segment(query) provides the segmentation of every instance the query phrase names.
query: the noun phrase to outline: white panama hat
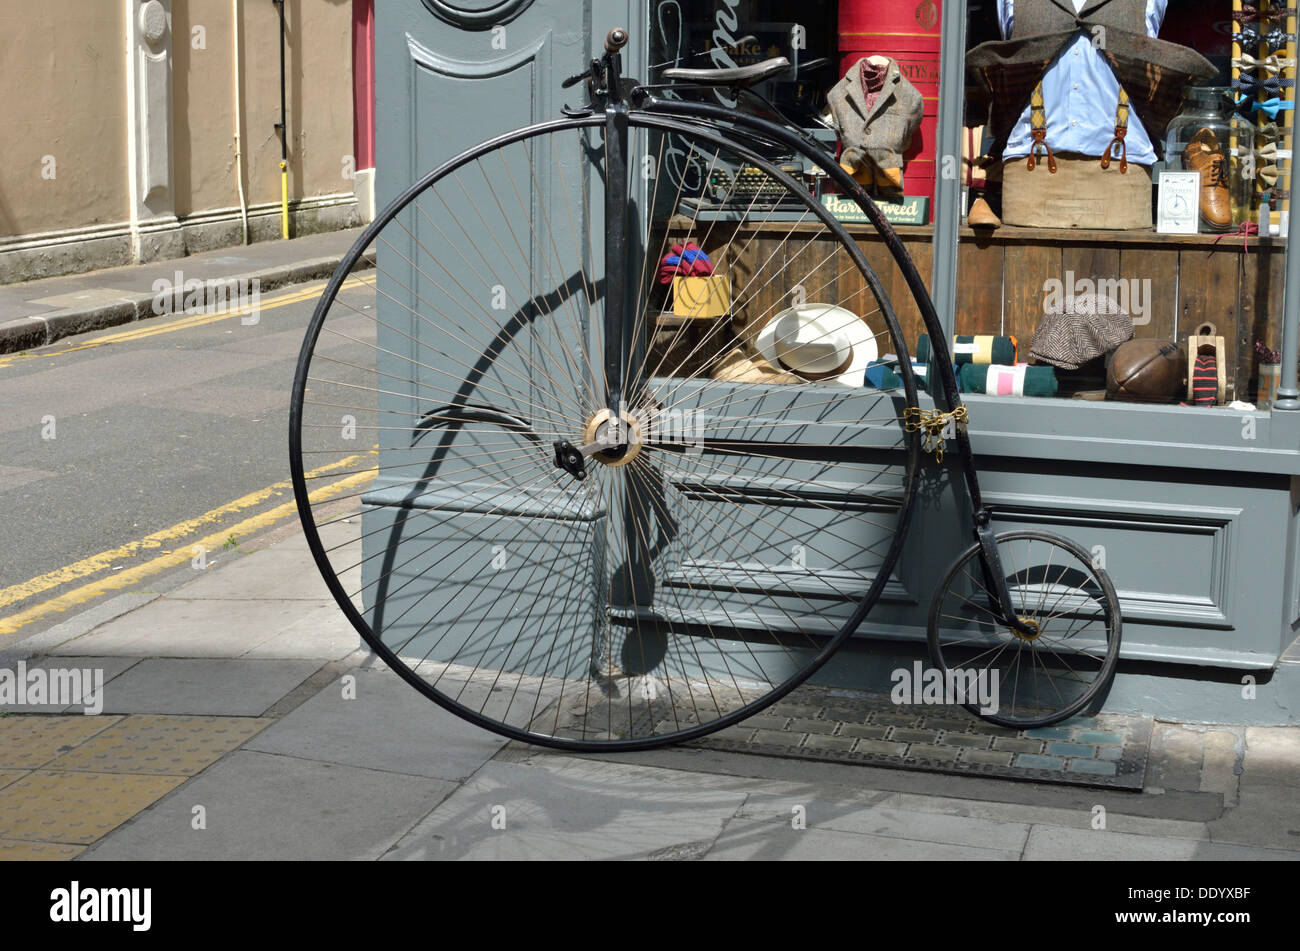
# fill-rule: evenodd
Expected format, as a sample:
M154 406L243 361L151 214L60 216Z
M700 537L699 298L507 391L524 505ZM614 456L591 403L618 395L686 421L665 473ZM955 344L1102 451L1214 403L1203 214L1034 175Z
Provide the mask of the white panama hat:
M877 343L867 323L851 311L827 303L807 303L779 312L761 328L755 340L755 346L761 356L775 368L786 370L816 384L859 388L864 386L865 368L878 357Z

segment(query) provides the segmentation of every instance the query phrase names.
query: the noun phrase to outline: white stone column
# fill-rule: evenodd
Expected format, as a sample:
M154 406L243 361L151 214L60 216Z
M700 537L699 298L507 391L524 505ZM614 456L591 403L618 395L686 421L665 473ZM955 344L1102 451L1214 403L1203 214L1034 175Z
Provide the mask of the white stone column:
M171 0L122 0L126 7L126 44L128 100L128 171L133 258L140 262L182 255L183 240L175 214L173 174L172 109L172 51Z

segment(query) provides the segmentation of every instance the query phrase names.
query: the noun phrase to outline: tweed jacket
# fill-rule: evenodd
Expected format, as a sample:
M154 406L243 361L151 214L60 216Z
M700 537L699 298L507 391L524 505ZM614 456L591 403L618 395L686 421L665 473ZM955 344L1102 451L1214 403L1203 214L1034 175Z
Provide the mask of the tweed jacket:
M1017 0L1013 34L1009 40L987 42L976 47L967 55L968 83L973 95L989 105L989 128L995 143L989 154L1000 155L1005 142L1030 100L1032 92L1061 49L1082 32L1088 34L1113 71L1153 141L1162 140L1168 124L1181 107L1184 88L1209 79L1218 73L1210 62L1190 48L1147 36L1140 5L1132 0L1091 0L1076 14L1068 0Z
M902 157L922 119L924 102L920 92L901 73L898 63L890 58L883 87L871 107L867 109L859 62L855 63L828 94L828 104L843 146L843 160L855 166L865 154L880 169L902 168Z

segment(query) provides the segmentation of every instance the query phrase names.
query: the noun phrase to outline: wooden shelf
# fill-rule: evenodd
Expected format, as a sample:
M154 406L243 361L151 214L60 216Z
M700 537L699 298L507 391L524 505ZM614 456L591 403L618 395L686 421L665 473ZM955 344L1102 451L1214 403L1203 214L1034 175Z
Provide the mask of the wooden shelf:
M1182 235L1157 233L1153 230L1123 230L1051 229L1005 226L994 229L974 229L964 226L959 229L959 241L982 247L994 244L1074 244L1096 246L1117 245L1140 245L1166 248L1201 247L1243 251L1243 235L1236 233ZM742 229L753 233L806 234L824 231L824 225L819 221L799 223L773 221L741 225ZM1260 248L1284 250L1287 242L1284 235L1262 237L1252 234L1248 240L1250 251ZM893 227L900 237L911 239L929 239L933 233L933 225L897 225ZM845 222L844 226L851 235L874 235L874 228L867 224ZM675 216L670 223L671 230L682 231L689 230L691 220ZM718 232L722 225L696 223L695 231L707 230L711 226Z

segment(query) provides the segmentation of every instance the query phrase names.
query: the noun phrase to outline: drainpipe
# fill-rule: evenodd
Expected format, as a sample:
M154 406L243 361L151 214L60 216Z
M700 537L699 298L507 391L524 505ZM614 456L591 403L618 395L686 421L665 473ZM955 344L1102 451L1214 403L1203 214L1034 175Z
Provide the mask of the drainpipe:
M285 21L284 0L273 0L279 11L280 43L280 95L281 105L280 122L274 125L281 137L282 157L280 164L282 192L281 234L284 239L289 239L288 184L287 159L288 159L287 134L285 44Z
M247 245L249 241L248 211L243 182L243 170L242 163L240 90L242 85L239 49L240 32L239 27L239 0L231 0L233 44L233 93L235 168L242 225L243 244Z
M1285 277L1280 346L1282 358L1278 393L1271 409L1286 412L1300 411L1300 388L1297 384L1297 352L1300 348L1300 211L1292 199L1293 208L1289 215L1285 256ZM1295 196L1300 185L1300 162L1292 160L1290 164L1290 194Z

